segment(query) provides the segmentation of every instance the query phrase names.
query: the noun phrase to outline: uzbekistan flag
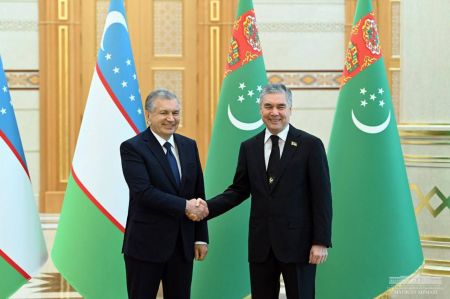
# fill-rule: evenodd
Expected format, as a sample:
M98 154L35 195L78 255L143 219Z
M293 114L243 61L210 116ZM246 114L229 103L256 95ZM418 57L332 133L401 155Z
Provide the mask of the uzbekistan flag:
M86 298L127 298L125 270L121 249L128 208L128 188L122 174L119 150L120 143L145 129L144 115L129 36L123 3L121 0L111 0L94 72L76 147L52 254L53 261L60 272L76 290Z
M42 233L40 221L35 202L29 174L12 104L2 63L0 56L0 179L0 298L8 298L32 277L47 260L47 251Z

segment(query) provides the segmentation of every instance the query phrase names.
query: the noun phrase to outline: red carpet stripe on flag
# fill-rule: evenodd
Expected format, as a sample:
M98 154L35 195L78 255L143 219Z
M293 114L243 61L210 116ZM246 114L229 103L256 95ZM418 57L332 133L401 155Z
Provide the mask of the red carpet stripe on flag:
M11 150L18 160L20 164L21 164L29 179L30 179L29 173L25 163L13 145L2 131L0 129L0 136L5 142Z
M96 66L96 70L99 77L105 88L112 99L114 103L115 103L119 110L132 128L135 132L136 134L140 133L138 129L125 110L118 99L117 98L104 77L97 63Z
M27 273L8 256L0 249L0 256L9 264L19 273L27 280L31 280L31 276Z
M105 209L95 198L87 189L81 182L77 176L72 165L71 169L72 173L72 175L76 183L79 187L86 195L91 201L108 219L109 219L123 234L125 230L123 226Z

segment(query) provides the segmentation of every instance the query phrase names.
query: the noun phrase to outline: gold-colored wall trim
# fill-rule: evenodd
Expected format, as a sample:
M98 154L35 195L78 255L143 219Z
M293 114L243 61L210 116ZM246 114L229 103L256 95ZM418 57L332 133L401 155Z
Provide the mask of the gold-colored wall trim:
M442 277L440 276L450 277L450 270L437 270L424 268L421 272L424 275L433 276L437 276Z
M68 4L69 6L68 0L58 0L58 20L68 20Z
M219 65L220 57L220 27L216 26L211 26L210 29L210 108L210 121L211 125L213 124L218 100L220 91L220 63Z
M421 235L420 238L421 243L423 248L447 249L450 249L450 237L442 236Z
M438 123L420 122L399 122L398 125L399 127L404 126L410 126L428 128L432 128L434 127L439 128L443 126L449 126L450 128L450 123L442 123L436 122Z
M67 183L69 170L70 149L69 140L70 133L69 130L69 63L68 42L69 29L67 25L60 25L58 28L58 88L59 92L58 103L59 139L59 181L63 183Z
M9 85L9 90L39 90L40 76L38 69L23 70L13 69L5 69L4 72Z
M212 0L211 2L210 0L210 21L220 21L220 1L216 0Z
M401 140L401 144L410 145L450 145L450 141L425 141L417 140L413 141L409 140Z
M450 261L448 260L439 260L429 259L425 259L425 263L429 265L441 266L446 267L450 267Z
M450 160L450 156L432 156L420 155L404 154L405 158L413 160L413 159L417 160L432 161L446 161Z
M415 214L418 215L425 207L429 211L431 215L435 218L446 208L450 208L450 197L446 197L439 188L435 186L425 195L417 184L410 183L410 189L416 194L419 201L418 205L415 208ZM431 206L430 201L435 195L443 202L435 209Z
M446 137L450 137L450 131L437 131L427 130L421 131L423 130L418 131L408 130L399 129L400 138L401 137L415 137L419 138L432 137L437 137L441 136Z
M421 235L420 238L421 240L426 241L431 241L435 242L448 243L449 247L450 245L450 236L444 236L426 235Z
M446 164L450 163L450 156L428 156L422 155L404 154L405 163L406 162L413 162L422 163L441 164Z
M423 275L436 276L441 276L450 277L450 261L448 260L425 259L425 263L424 267L421 272Z

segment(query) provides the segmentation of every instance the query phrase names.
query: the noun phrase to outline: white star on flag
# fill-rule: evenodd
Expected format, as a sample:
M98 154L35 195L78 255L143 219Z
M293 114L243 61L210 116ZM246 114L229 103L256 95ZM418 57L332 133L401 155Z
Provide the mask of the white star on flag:
M367 91L365 88L361 88L360 90L360 94L365 95Z
M246 86L245 83L240 83L239 86L239 87L242 91Z
M257 91L260 92L262 91L262 86L260 85L257 86Z
M375 94L371 94L370 97L370 98L373 102L376 98Z
M113 73L115 74L119 73L120 70L117 66L113 68Z
M3 91L4 92L6 93L7 91L7 87L5 86L4 85L2 89Z
M123 82L121 84L123 88L127 87L128 85L129 84L125 81L121 81Z
M110 53L108 53L105 55L105 59L107 60L110 60L112 56Z
M6 114L6 110L3 106L2 109L0 111L2 115L5 115Z
M135 97L132 93L129 98L131 101L135 101Z
M242 103L244 101L244 97L241 95L240 95L237 100L238 101Z
M365 107L367 105L367 101L366 100L362 100L361 102L361 106Z
M134 75L132 76L135 81L137 77L136 74L132 74Z
M384 91L381 87L380 89L379 87L378 92L380 95L383 95Z
M130 66L131 65L131 61L132 60L128 59L126 61L127 66Z
M252 97L254 95L254 91L253 90L249 90L251 91L248 91L248 96Z
M256 103L259 104L260 104L260 100L259 96L256 100Z
M379 106L384 107L385 104L384 100L380 100L382 101L379 101Z
M141 111L143 110L139 109L137 110L138 114L141 114L143 112Z

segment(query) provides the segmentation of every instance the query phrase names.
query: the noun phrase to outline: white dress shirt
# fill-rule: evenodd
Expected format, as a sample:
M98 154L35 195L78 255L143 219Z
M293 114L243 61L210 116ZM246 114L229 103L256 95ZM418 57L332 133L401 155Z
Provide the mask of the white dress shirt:
M270 138L271 135L274 135L266 128L265 132L264 143L264 154L266 170L267 170L269 160L272 148L272 141ZM289 125L287 125L280 133L276 134L279 138L279 142L278 140L279 145L280 157L281 158L289 129Z
M152 130L151 130L153 134L156 138L160 144L165 154L167 154L167 150L164 146L165 143L168 142L171 144L172 153L174 154L177 164L179 173L180 175L180 181L182 176L181 172L181 168L179 156L178 151L176 145L174 141L173 135L170 136L169 140L166 140L157 134Z
M181 172L181 168L178 150L174 141L173 135L168 139L170 140L166 140L157 134L152 130L150 129L157 140L160 144L165 154L167 154L167 150L164 146L165 143L168 142L171 144L171 148L176 160L178 168L180 175L180 182L182 177ZM208 243L201 241L195 241L195 244L202 245L207 245ZM187 200L186 202L186 208L187 206Z

